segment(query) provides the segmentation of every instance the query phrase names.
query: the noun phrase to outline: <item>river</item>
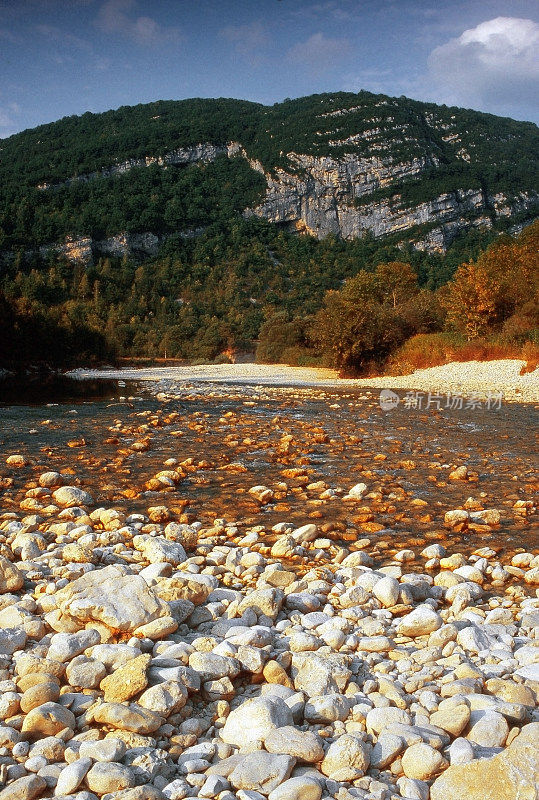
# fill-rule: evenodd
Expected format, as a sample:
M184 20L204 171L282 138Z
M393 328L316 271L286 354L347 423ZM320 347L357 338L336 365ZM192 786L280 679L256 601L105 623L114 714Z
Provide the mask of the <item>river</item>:
M344 545L368 538L369 553L384 559L403 548L421 549L432 542L442 542L454 552L469 554L481 547L490 547L507 555L537 547L538 539L532 518L514 503L530 500L537 488L533 441L538 417L532 405L502 403L499 407L430 408L406 407L405 401L390 411L381 410L378 390L259 387L163 382L153 385L111 383L89 397L29 405L5 405L0 408L0 511L20 514L20 504L32 491L40 474L53 469L64 474L69 482L79 481L93 495L98 505L117 508L129 513L146 511L151 506L166 505L174 519L187 515L209 527L217 517L242 526L263 525L272 541L271 527L280 521L299 525L316 521L322 536ZM468 524L451 528L444 521L445 512L465 506L469 508L496 508L502 513L499 525ZM261 504L247 490L260 484L273 490L272 502ZM344 500L343 495L357 483L366 483L366 493L362 500ZM178 470L182 479L164 486L155 475L164 470ZM468 473L464 480L448 479L452 469L466 465ZM6 457L15 454L24 456L24 467L6 465ZM46 499L36 498L35 513L46 517Z

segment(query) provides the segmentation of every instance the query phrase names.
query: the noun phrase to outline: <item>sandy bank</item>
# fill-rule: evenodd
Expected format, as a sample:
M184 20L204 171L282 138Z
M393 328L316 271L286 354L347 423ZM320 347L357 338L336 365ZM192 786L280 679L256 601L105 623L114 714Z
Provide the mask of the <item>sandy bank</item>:
M539 369L524 375L519 374L524 362L520 360L497 360L486 362L454 362L444 365L416 371L410 375L357 379L340 379L337 372L329 369L294 367L284 365L236 364L109 370L75 370L70 375L80 378L106 378L143 381L173 380L178 382L195 383L201 382L227 384L303 387L362 387L402 389L424 392L457 393L467 396L477 393L482 396L502 392L506 401L539 402Z

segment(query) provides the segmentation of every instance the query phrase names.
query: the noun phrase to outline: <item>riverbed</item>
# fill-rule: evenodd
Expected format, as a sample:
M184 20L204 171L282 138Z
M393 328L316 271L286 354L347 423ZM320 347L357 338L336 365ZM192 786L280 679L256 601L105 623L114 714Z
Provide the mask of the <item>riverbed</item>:
M126 513L142 512L163 502L179 520L184 513L208 526L218 517L245 527L259 523L268 529L282 521L299 525L315 520L324 534L342 545L367 538L373 554L385 557L402 547L420 548L433 541L449 541L452 549L468 554L483 545L503 550L506 555L538 546L537 531L521 505L532 498L536 487L533 439L538 427L535 407L501 400L448 403L448 399L397 393L399 404L388 410L381 409L379 389L251 386L169 380L118 386L103 398L38 406L12 405L0 409L0 446L2 451L3 511L16 510L38 475L48 469L73 476L103 505L112 505ZM446 512L459 508L500 510L500 523L492 526L471 522L453 528L444 522ZM163 484L154 476L169 468L179 469L181 480ZM248 490L261 485L272 490L271 502L260 503ZM342 499L358 482L367 485L365 495L359 502ZM6 457L20 453L26 465L6 468ZM465 478L449 477L459 467L466 467Z

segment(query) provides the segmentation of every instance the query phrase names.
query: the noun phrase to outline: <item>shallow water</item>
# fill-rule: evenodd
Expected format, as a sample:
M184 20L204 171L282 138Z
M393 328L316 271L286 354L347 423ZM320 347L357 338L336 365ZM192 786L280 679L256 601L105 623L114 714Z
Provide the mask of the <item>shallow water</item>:
M315 520L321 527L321 535L345 542L368 537L376 551L388 553L407 546L417 550L437 540L465 554L485 545L511 554L520 549L533 550L539 543L533 519L520 516L513 508L515 501L532 499L538 481L534 471L537 412L531 405L502 405L500 409L413 410L402 406L387 412L379 408L379 390L322 390L174 385L170 383L157 386L177 395L174 399L158 400L145 388L126 401L133 387L117 387L104 399L45 406L6 406L0 409L0 476L9 480L0 491L1 510L18 512L21 499L43 471L56 470L73 474L93 495L97 504L118 507L129 513L165 504L178 516L186 510L207 525L219 517L245 525L263 525L268 529L277 522L291 521L298 525ZM471 496L484 507L502 510L501 526L491 529L483 525L450 532L443 524L444 512L461 506ZM144 485L163 468L168 458L195 460L178 486L155 493ZM328 487L347 489L363 481L377 496L350 503L340 499L320 501L321 489L309 489L305 486L323 480ZM246 491L259 483L275 490L275 502L261 507ZM19 470L6 466L5 458L15 452L25 455L31 462ZM466 464L470 474L467 481L448 481L450 467ZM134 442L142 442L148 449L141 453L133 449ZM292 477L283 470L304 470Z

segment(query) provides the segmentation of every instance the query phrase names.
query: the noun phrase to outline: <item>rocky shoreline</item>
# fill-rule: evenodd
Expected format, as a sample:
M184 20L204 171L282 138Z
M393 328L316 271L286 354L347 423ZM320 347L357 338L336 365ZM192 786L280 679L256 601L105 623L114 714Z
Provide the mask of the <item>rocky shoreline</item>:
M539 780L539 639L539 556L521 547L508 556L501 547L480 546L465 554L451 546L451 534L464 530L493 531L510 507L472 500L444 511L441 534L432 529L431 544L383 549L368 534L343 541L342 526L316 518L328 504L344 504L369 531L365 504L381 503L379 473L364 471L364 481L344 480L342 489L308 478L306 454L289 455L294 437L282 435L278 445L282 481L269 485L252 483L245 493L255 511L248 516L200 521L175 495L181 484L204 469L194 459L168 458L147 485L145 513L109 503L77 477L77 459L47 466L47 455L10 454L1 466L3 497L0 519L0 800L32 800L40 797L121 800L353 800L533 800ZM162 431L182 419L166 402L175 397L187 404L197 396L155 384L164 411L139 414L139 437L119 441L118 453L158 446ZM289 492L304 500L304 525L286 520L268 526L267 511ZM535 510L531 492L511 501L510 514L530 528ZM439 486L473 479L467 467L456 464ZM222 448L254 447L236 421L237 443L223 435ZM235 402L247 411L258 403L253 393L239 392ZM184 420L203 429L203 414L197 410ZM239 466L231 455L226 471L231 477ZM312 428L307 434L324 442L325 434ZM411 499L411 507L421 511L426 502Z
M103 378L150 382L169 381L190 383L302 387L341 387L405 389L431 393L459 394L467 396L474 395L484 398L488 395L502 393L505 402L539 402L539 367L530 373L520 374L527 362L516 359L503 359L483 362L454 362L440 366L419 370L405 376L387 376L356 379L341 379L335 370L319 368L291 367L286 365L246 364L231 364L178 367L160 367L133 369L76 370L69 374L76 378Z

